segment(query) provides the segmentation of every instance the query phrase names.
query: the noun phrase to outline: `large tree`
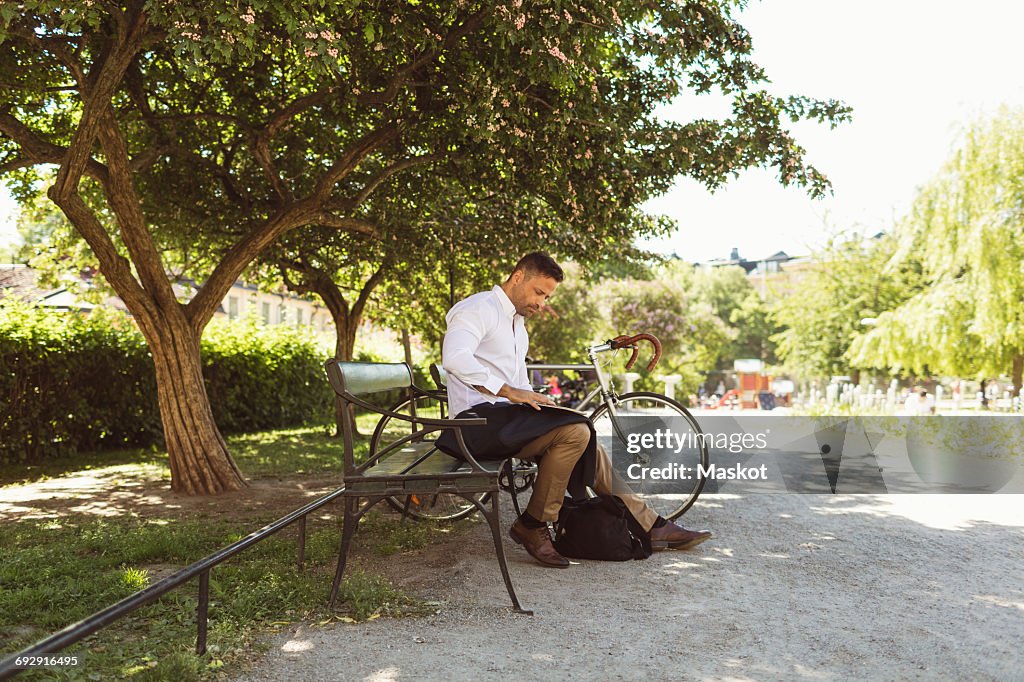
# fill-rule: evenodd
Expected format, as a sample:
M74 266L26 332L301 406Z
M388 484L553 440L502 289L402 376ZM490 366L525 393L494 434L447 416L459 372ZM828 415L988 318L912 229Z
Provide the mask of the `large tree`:
M1005 110L990 120L979 121L965 131L962 144L933 179L920 190L908 216L899 224L896 234L899 245L882 274L889 276L910 266L921 271L922 283L895 305L883 309L874 328L854 345L850 354L857 362L879 367L983 378L1009 372L1018 396L1024 372L1024 110Z
M617 221L684 172L714 187L745 166L774 165L783 184L799 183L820 194L828 186L787 131L788 123L805 117L834 122L847 115L842 104L767 94L761 69L750 61L751 36L730 17L737 2L622 2L512 3L304 1L25 0L0 4L0 173L8 174L22 197L28 193L41 166L58 166L49 194L95 253L105 278L130 309L152 351L174 489L189 493L213 493L245 485L214 422L200 372L199 336L229 289L258 254L289 231L314 224L378 240L382 232L360 208L387 180L416 167L458 162L460 172L480 183L515 181L518 191L559 211L568 241L580 247L618 237L630 224ZM666 124L654 112L684 90L720 90L732 98L734 114L727 120ZM168 274L168 253L175 254L202 285L190 302L177 301Z

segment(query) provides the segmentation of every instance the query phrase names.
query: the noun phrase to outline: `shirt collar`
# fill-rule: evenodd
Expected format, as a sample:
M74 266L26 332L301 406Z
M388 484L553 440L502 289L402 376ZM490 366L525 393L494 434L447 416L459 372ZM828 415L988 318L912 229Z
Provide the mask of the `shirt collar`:
M500 285L496 285L491 289L496 295L503 310L507 316L512 317L516 316L516 310L514 305L508 297Z

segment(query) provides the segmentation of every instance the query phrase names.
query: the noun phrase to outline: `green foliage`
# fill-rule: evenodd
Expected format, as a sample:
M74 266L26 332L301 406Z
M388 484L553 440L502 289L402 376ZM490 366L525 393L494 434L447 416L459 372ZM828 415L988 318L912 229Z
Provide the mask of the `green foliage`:
M7 298L0 305L0 394L5 397L0 409L0 462L28 462L102 448L142 446L159 443L162 436L151 358L144 341L129 319L99 308L87 316L67 312L38 309ZM246 431L295 425L331 417L332 395L323 374L323 354L309 338L290 328L216 323L204 341L205 374L216 417L226 431Z
M530 356L541 362L556 363L568 363L587 362L585 347L590 344L600 342L607 326L602 319L597 303L596 284L588 281L581 276L580 267L570 264L565 267L566 278L558 287L551 301L552 308L557 311L557 318L547 313L536 315L527 322L530 339Z
M315 341L298 329L283 325L263 327L252 320L231 322L218 320L210 324L203 338L204 375L216 422L223 432L232 433L290 426L328 418L333 408L333 393L326 382L323 363L325 354Z
M771 337L782 330L772 319L768 309L758 292L754 288L743 268L736 266L729 266L693 271L693 284L697 297L710 304L714 313L735 331L735 335L722 350L718 364L718 369L731 369L733 361L738 358L760 358L770 365L775 363L775 344Z
M98 312L90 316L44 311L7 299L0 303L0 395L5 396L0 411L0 461L29 461L83 450L156 443L162 431L156 409L155 386L145 343L127 320Z
M961 145L931 181L920 190L909 214L897 227L898 247L883 271L887 277L912 267L920 272L921 284L894 305L882 308L876 327L851 349L851 358L870 366L984 378L1015 369L1014 384L1021 386L1020 368L1024 362L1024 148L1024 110L1005 109L990 120L977 121L965 131Z
M850 356L848 352L857 339L870 330L869 324L879 313L896 305L918 286L919 275L912 263L891 272L889 276L879 277L897 247L891 235L875 240L866 240L858 236L837 235L819 252L813 255L814 265L786 295L778 299L772 310L774 321L785 328L775 336L779 356L788 370L805 377L843 375L867 366L864 362Z
M693 391L703 379L703 373L714 367L716 361L726 344L735 334L713 311L711 306L671 280L659 279L648 281L628 279L608 282L602 289L602 307L610 323L609 336L622 334L653 333L663 344L663 357L657 369L660 374L680 374L683 378L680 390ZM651 388L653 379L646 377L636 387ZM640 358L636 367L646 360ZM619 367L625 361L620 358Z

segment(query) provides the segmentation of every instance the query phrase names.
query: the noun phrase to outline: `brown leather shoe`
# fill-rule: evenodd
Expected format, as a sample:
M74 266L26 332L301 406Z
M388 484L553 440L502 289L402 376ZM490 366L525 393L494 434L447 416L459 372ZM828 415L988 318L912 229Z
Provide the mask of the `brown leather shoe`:
M712 533L706 530L696 531L688 530L670 521L659 528L651 528L650 535L652 549L657 550L672 549L685 550L693 548L712 537Z
M527 551L537 562L546 567L567 568L571 563L554 548L548 529L546 525L535 529L528 529L518 518L512 525L509 532L510 536L516 543L524 546Z

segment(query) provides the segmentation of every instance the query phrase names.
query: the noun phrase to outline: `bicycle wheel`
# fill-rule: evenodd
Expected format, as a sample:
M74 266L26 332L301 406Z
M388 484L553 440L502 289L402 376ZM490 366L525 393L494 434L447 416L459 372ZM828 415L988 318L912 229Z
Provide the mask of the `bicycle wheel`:
M474 513L477 509L469 500L449 492L431 495L417 494L404 497L387 497L388 504L399 512L406 513L416 520L447 521L462 519ZM438 419L447 417L447 398L441 393L432 393L413 399L403 399L390 409L394 413L412 415L415 408L415 416ZM378 423L371 438L369 451L371 457L396 441L411 434L415 429L410 422L384 415ZM442 432L436 431L425 435L417 442L433 444ZM482 503L488 503L491 493L479 493L474 497ZM402 450L398 449L390 456L403 456ZM427 449L424 454L436 453L436 449Z
M707 446L696 420L681 404L665 396L649 392L634 392L619 396L614 405L614 418L606 403L602 404L591 413L598 439L610 456L618 478L664 518L671 520L679 517L693 505L703 488L706 480L704 474L709 462Z

